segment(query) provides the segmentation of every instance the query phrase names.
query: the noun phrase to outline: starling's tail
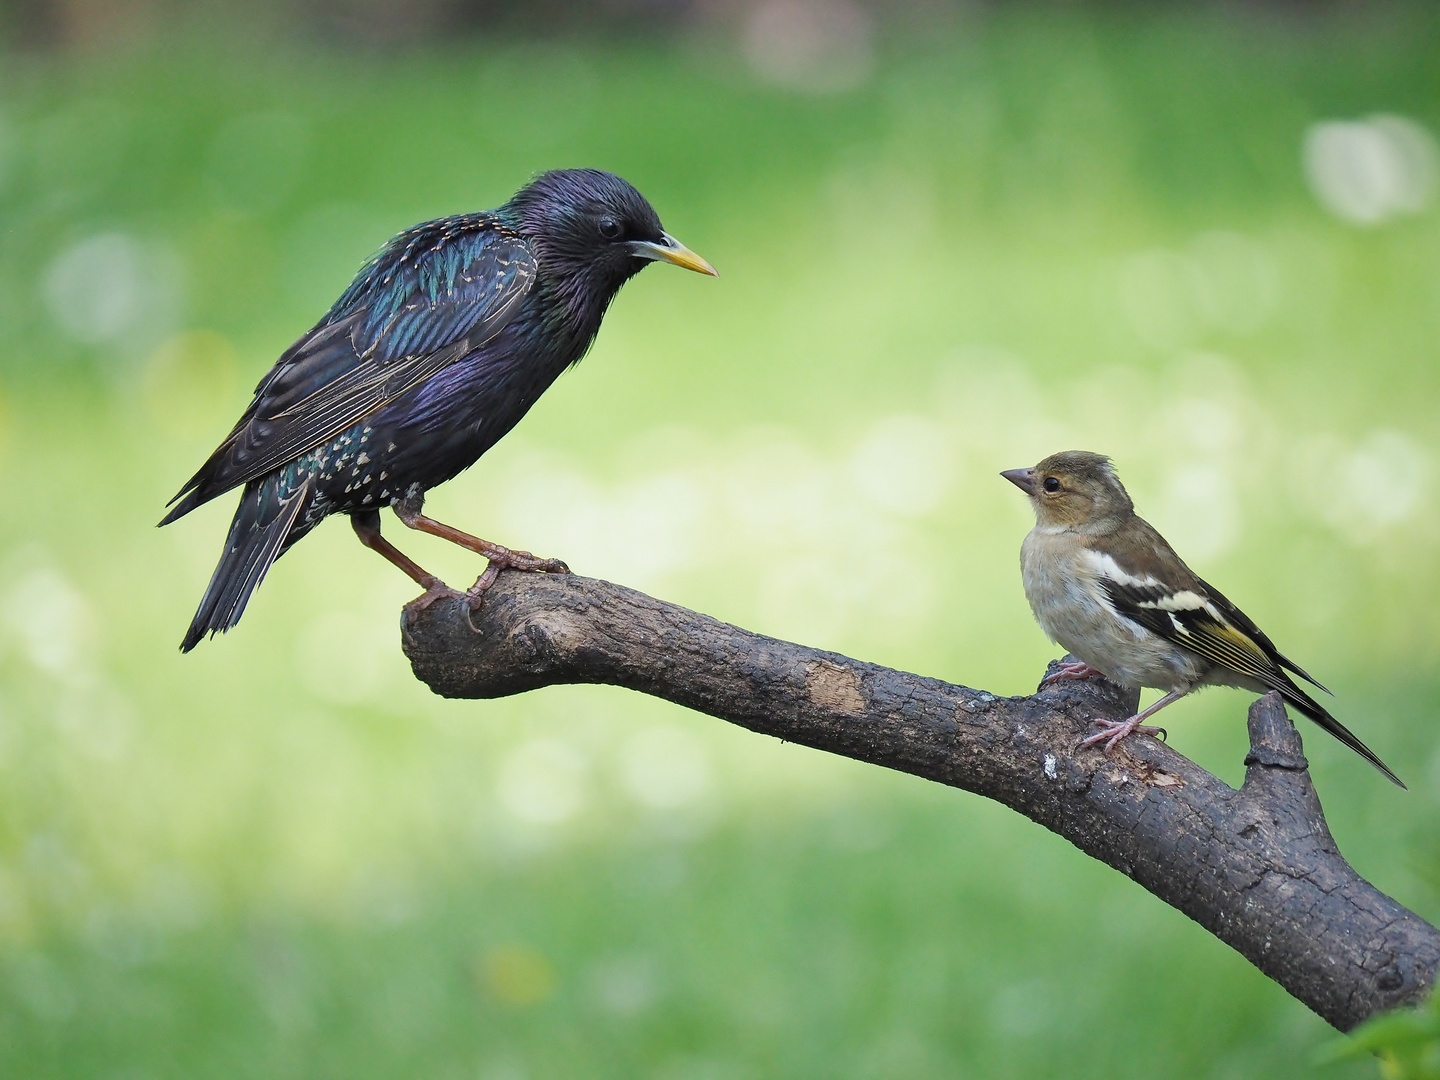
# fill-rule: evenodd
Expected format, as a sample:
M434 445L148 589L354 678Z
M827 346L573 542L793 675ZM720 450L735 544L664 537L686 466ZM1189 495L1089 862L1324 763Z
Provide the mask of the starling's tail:
M230 529L224 551L181 645L182 652L189 652L207 632L211 635L226 631L238 623L250 597L285 546L295 524L311 501L312 489L308 482L286 496L282 496L278 478L272 476L246 485Z
M1394 783L1403 789L1407 787L1386 764L1355 735L1305 692L1287 678L1284 684L1274 686L1283 698L1325 730L1363 757Z

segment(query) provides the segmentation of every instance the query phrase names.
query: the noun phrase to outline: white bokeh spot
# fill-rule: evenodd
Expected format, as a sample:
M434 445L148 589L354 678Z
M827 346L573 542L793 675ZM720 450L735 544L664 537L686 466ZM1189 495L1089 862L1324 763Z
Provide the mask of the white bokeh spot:
M14 637L19 639L26 656L34 666L52 675L63 675L75 668L86 649L90 635L91 611L82 594L63 576L50 568L38 568L25 573L7 590L3 604L4 621Z
M558 739L540 738L523 743L509 753L499 768L496 784L496 795L502 807L513 817L524 822L543 825L557 824L571 818L585 803L584 786L589 767L585 757L570 743Z
M109 232L81 240L57 255L44 275L43 296L52 317L68 338L90 345L163 338L172 330L178 312L178 259L166 250L149 247L126 233Z
M1414 121L1392 115L1378 115L1359 121L1328 121L1313 125L1305 135L1303 158L1307 180L1320 203L1336 217L1356 225L1373 226L1402 215L1420 213L1432 203L1440 173L1440 152L1431 133Z
M672 727L656 727L641 732L627 742L620 753L620 775L625 791L638 803L648 808L660 810L675 809L696 803L710 792L712 785L711 768L705 748L692 736Z
M875 423L856 449L851 461L852 474L862 495L880 508L908 516L923 514L939 505L950 485L954 464L951 442L943 428L932 420L918 416L904 415L883 418Z

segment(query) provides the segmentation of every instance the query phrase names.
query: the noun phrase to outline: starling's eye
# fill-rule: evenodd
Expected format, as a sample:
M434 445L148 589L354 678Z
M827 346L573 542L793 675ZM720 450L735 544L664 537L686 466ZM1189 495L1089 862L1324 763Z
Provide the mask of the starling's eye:
M619 222L611 216L605 216L599 219L598 229L602 238L611 241L619 239L622 234L623 230Z
M1054 493L1059 491L1061 487L1060 481L1055 477L1051 476L1046 478L1043 483L1043 489L1048 493Z

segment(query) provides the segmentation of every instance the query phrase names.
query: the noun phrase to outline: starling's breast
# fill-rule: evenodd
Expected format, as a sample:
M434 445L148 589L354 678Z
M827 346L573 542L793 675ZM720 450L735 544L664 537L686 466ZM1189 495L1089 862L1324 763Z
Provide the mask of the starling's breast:
M403 496L413 484L425 490L440 485L471 465L516 425L541 395L590 342L559 339L537 332L536 320L520 314L504 331L478 350L453 363L310 455L319 471L321 492L331 504L331 512L381 506Z
M393 472L384 459L389 442L371 421L367 419L300 457L281 472L282 493L310 481L316 493L308 516L312 525L329 513L383 506L404 494L404 487L396 484Z

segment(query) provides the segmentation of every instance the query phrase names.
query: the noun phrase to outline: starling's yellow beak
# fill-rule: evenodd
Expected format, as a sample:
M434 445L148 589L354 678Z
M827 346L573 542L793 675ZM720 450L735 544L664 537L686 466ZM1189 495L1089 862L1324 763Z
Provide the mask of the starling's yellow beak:
M1003 471L999 474L1014 484L1029 496L1035 495L1034 468L1021 468Z
M629 245L632 252L640 258L668 262L686 269L705 274L718 277L718 273L709 262L666 233L662 233L662 239L659 243L647 241L632 241Z

